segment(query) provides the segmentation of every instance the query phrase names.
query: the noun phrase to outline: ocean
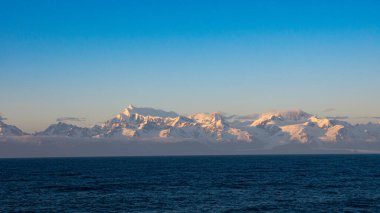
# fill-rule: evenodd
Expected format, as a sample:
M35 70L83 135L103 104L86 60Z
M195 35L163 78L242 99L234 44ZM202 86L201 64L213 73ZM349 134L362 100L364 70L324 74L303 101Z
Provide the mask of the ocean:
M266 155L264 156L202 156L168 157L120 157L64 158L6 159L0 159L0 212L252 212L256 211L281 212L297 211L302 212L380 212L380 155Z

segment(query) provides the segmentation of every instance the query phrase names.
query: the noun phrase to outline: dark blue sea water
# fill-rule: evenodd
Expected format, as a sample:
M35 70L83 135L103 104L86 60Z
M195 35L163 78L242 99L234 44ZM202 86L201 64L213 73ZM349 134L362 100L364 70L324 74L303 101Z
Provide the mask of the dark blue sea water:
M0 160L0 212L14 211L61 212L227 212L241 212L264 211L282 212L297 211L308 212L357 211L380 212L380 155L305 155L303 156L213 156L191 157L141 157L85 158L7 159Z

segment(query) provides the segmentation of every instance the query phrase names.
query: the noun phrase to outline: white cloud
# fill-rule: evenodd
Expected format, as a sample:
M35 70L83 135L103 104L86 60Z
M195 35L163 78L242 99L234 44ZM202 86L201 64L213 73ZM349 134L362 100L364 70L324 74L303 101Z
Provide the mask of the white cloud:
M59 122L85 122L86 120L86 118L70 117L59 117L61 118L57 118L56 121Z
M323 110L324 113L333 112L337 110L334 108L327 108Z

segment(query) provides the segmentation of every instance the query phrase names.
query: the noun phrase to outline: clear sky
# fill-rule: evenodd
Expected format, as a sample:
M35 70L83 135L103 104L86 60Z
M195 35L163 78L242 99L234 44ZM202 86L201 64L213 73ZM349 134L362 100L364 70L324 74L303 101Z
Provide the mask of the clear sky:
M12 123L28 131L42 130L60 117L74 117L85 118L85 126L108 119L130 103L140 106L149 106L183 113L221 111L233 114L247 114L278 109L300 109L317 114L362 117L380 116L380 0L346 0L338 1L310 0L216 1L198 0L148 1L144 0L122 1L53 1L35 1L3 0L0 7L0 113Z

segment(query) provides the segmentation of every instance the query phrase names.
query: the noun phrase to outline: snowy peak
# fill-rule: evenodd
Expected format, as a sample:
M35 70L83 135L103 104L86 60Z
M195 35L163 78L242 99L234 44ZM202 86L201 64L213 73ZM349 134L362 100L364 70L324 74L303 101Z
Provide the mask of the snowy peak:
M2 120L4 119L0 119L0 136L18 136L27 135L23 131L15 126L6 124Z
M301 110L296 110L272 112L264 113L259 116L244 116L247 120L234 119L237 117L226 116L222 113L217 112L211 113L200 113L189 116L182 116L174 112L150 108L137 107L130 105L113 118L105 122L100 126L95 126L91 128L80 127L70 124L60 122L49 126L46 130L34 134L40 136L81 137L103 138L116 137L125 139L140 140L140 139L147 140L181 141L185 140L207 142L244 142L265 144L267 146L275 146L280 144L297 142L305 144L310 143L324 144L325 143L339 143L380 142L380 124L362 124L352 125L346 122L333 119L321 118L312 115ZM2 118L0 121L0 136L17 136L25 134L19 128L4 123Z
M252 126L257 126L274 125L280 123L292 123L301 121L305 121L311 117L313 116L301 110L290 110L288 111L282 111L270 112L261 114L259 118L254 121L251 125Z
M217 112L207 114L205 113L200 113L190 116L191 120L192 119L203 128L203 131L208 135L209 139L213 141L224 142L237 142L241 141L248 142L252 142L252 135L247 131L234 127L232 127L230 123L226 121L227 119L222 115L224 114Z
M313 116L309 118L309 121L314 124L315 124L320 128L328 128L334 126L333 122L326 118L319 118L315 116Z
M307 119L311 117L312 115L301 110L291 110L289 111L279 112L279 115L283 118L287 120L293 120L295 121Z
M288 111L280 111L264 113L261 115L259 119L262 119L275 117L280 119L281 120L291 120L296 121L303 120L307 119L311 117L311 114L309 114L301 110L290 110Z
M96 135L96 131L92 131L92 129L79 127L74 125L61 122L58 122L60 123L50 125L47 129L41 132L36 133L36 135L41 136L52 136L71 137L91 137L95 135Z
M169 122L168 122L170 126L180 127L189 126L193 124L195 122L191 119L183 116L179 116L173 119L170 119Z
M204 113L200 113L190 116L190 118L195 120L196 122L200 124L204 127L212 129L224 129L224 127L228 125L225 120L224 115L223 117L222 113L216 112L208 114Z
M126 116L131 117L137 114L138 115L146 116L159 117L170 117L172 118L180 116L176 113L171 111L169 112L163 110L151 108L143 108L141 107L139 108L132 105L128 105L128 107L123 110L122 114Z

